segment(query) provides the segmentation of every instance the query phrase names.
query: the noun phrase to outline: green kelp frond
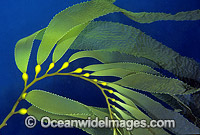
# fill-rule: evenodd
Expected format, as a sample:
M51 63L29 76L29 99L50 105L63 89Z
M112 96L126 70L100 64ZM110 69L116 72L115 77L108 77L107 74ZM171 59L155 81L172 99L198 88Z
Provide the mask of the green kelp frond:
M88 23L86 22L91 21L94 19L107 14L110 13L118 11L118 7L114 6L112 3L105 1L93 0L91 1L86 2L78 4L77 4L64 10L58 14L52 19L47 28L45 32L38 51L38 55L37 58L38 64L42 64L46 59L54 46L60 39L64 37L65 34L72 30L77 26L81 24ZM76 33L77 36L80 33Z
M26 100L35 106L36 106L39 108L41 108L46 111L54 114L63 115L67 115L71 116L78 117L81 115L80 117L84 118L87 118L91 113L89 109L83 105L75 101L53 94L43 91L38 90L34 90L34 91L29 92L26 97Z
M81 24L77 26L68 32L62 39L58 41L57 46L55 48L53 55L52 60L54 63L58 61L65 53L69 48L70 46L74 41L80 33L90 22L86 22L88 23Z
M199 63L190 58L182 56L176 52L159 42L137 29L133 27L117 23L109 22L92 22L78 37L75 41L70 48L72 49L87 50L103 50L112 52L115 51L126 54L144 58L148 59L156 63L163 68L171 72L175 75L181 79L185 79L186 78L195 80L200 82L200 68ZM118 57L114 59L122 59Z
M148 59L141 57L137 57L133 55L129 55L124 53L116 52L112 52L104 50L94 50L90 51L88 50L86 51L82 51L75 53L70 57L68 61L71 62L72 62L78 59L88 57L96 59L101 62L106 64L111 63L121 62L138 63L143 65L147 65L153 68L160 68L156 63Z
M27 70L29 60L33 44L33 41L36 39L41 39L43 34L45 30L46 29L41 29L43 30L40 30L31 35L20 40L16 43L15 50L15 61L17 66L22 73L25 73Z

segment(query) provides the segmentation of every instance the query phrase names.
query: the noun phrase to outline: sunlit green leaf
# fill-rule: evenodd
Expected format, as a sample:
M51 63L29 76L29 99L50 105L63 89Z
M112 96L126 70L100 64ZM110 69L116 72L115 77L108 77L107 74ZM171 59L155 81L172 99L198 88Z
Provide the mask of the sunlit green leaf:
M83 24L93 20L94 19L106 14L114 12L119 11L118 7L113 5L110 1L102 0L94 0L90 1L77 4L64 10L58 14L52 19L47 28L45 32L42 40L38 50L37 59L38 64L41 64L46 60L56 43L75 27L81 24ZM80 33L75 33L77 34L76 37Z
M123 62L119 62L117 63L101 64L90 65L82 69L84 70L95 71L99 71L107 69L119 68L124 69L130 70L134 72L144 72L152 74L156 74L159 75L159 73L150 67L148 66L136 63L131 63L125 62L121 63Z
M97 71L93 73L91 73L91 76L114 76L123 78L124 77L128 75L136 73L136 72L129 70L117 68L113 68L115 69L107 69L99 71Z
M41 29L43 30L40 30L27 37L22 39L17 42L15 49L15 61L17 66L22 73L25 73L27 70L29 60L33 44L33 41L38 38L42 38L43 32L44 34L45 29Z
M149 60L142 57L137 57L132 55L128 55L123 53L115 52L111 52L103 50L95 50L91 51L82 51L75 53L70 57L68 61L71 62L75 61L76 60L81 58L88 57L96 59L103 63L108 63L125 62L130 62L142 64L150 66L150 67L159 68L159 66L154 62Z
M63 115L70 115L74 117L78 117L82 116L82 118L86 118L92 114L92 112L84 105L76 101L74 101L70 99L65 98L54 94L39 90L32 90L27 94L26 99L29 102L33 105L43 110L54 114Z
M81 24L71 29L62 39L58 41L57 45L54 51L52 61L55 63L56 62L63 56L70 46L74 41L80 33L89 23L88 21L87 23Z

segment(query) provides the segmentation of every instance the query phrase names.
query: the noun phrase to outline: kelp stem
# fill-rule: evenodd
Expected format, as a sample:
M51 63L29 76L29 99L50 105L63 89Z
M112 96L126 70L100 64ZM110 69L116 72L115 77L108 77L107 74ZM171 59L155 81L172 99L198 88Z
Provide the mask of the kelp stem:
M15 114L17 113L15 111L19 103L22 99L21 97L23 94L24 93L25 93L27 89L26 85L26 81L25 83L25 86L23 91L22 92L20 96L17 100L12 109L10 112L3 121L0 126L0 130L1 129L8 124L7 123L7 122L10 118L11 117Z
M24 87L24 88L21 94L15 103L11 111L10 112L3 121L0 126L0 130L1 129L7 125L7 121L15 114L17 113L15 111L18 105L22 99L22 95L26 92L29 87L30 87L36 82L46 77L46 75L45 75L39 78L35 78L30 84L26 86L27 82L25 80Z

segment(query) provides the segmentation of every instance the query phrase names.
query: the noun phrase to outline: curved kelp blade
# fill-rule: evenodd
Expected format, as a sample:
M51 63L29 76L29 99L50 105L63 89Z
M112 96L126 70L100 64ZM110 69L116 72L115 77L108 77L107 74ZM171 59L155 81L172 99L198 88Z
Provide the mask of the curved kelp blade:
M95 50L91 51L82 51L75 53L70 57L68 61L71 62L72 62L76 60L81 58L88 57L96 59L103 63L107 63L124 62L131 62L138 63L150 66L150 67L159 68L159 66L154 62L145 58L141 57L136 57L132 55L128 55L123 53L116 52L112 52L103 50ZM76 49L78 49L77 47Z
M64 10L58 14L52 19L47 28L44 34L43 39L38 50L37 59L38 64L41 64L46 60L50 53L56 43L75 27L81 24L84 24L94 19L107 14L110 13L119 11L119 8L111 3L110 1L102 0L94 0L90 1L77 4Z
M200 11L199 9L197 10L188 11L184 12L179 12L173 15L172 14L151 12L150 13L146 12L143 12L135 13L122 9L121 8L121 12L128 17L133 20L140 23L151 23L156 21L169 20L179 21L194 20L200 20Z
M46 29L41 29L43 30L40 30L31 35L20 40L16 43L15 52L15 61L17 66L22 73L25 73L27 70L29 60L33 44L33 41L36 39L41 39L45 30Z
M45 115L45 117L49 117L52 120L65 120L63 121L68 120L84 120L79 118L63 115L58 115L47 112L40 109L34 106L32 106L28 108L28 115L34 116L38 121L42 121L41 120ZM90 128L76 127L76 125L72 125L75 127L81 129L89 134L94 135L101 135L105 134L108 135L112 135L112 129L108 128ZM69 121L69 124L64 124L68 126L69 126L69 128L71 127L71 123Z
M139 120L146 119L144 120L150 121L150 118L138 109L131 106L123 103L119 101L116 101L116 103L125 109L132 114L133 117Z
M137 108L137 106L128 98L124 96L117 92L114 92L112 93L123 101L128 105L132 107Z
M33 105L43 110L54 114L63 115L69 115L74 117L85 118L86 118L92 114L92 113L85 105L73 100L62 97L51 93L39 90L33 90L29 92L26 97L26 100Z
M158 102L157 102L142 94L126 88L120 86L112 83L108 83L108 86L113 88L119 92L121 94L132 100L136 105L140 107L153 119L158 120L162 119L163 120L175 120L175 128L166 128L170 131L176 134L198 134L200 133L200 129L191 123L186 119L178 113L165 108Z
M164 93L173 95L176 94L188 94L184 92L190 89L190 86L189 86L183 82L177 79L169 78L153 75L140 72L141 73L132 74L125 77L115 82L114 83L119 85L135 89L137 89L150 92L157 93Z
M135 74L136 72L129 70L117 68L112 68L114 69L107 69L99 71L98 71L91 73L91 76L113 76L122 78L126 76L131 74Z
M120 62L122 63L116 63L102 64L98 64L90 65L82 69L84 70L95 71L99 71L107 69L119 68L122 69L130 70L136 72L144 72L146 73L159 75L159 73L155 70L150 67L149 66L136 63Z
M80 33L89 23L88 21L87 23L83 24L81 24L73 28L60 40L59 40L55 49L53 53L53 56L52 61L55 63L56 62L63 56L70 46L74 41Z
M153 39L149 36L137 29L133 27L117 23L109 22L93 22L84 30L83 30L79 36L71 46L70 49L87 50L104 50L112 52L115 51L138 57L142 57L150 60L156 63L163 68L171 72L175 75L182 79L195 80L200 82L200 67L198 63L192 59L179 55L179 54L161 43ZM112 59L121 59L120 57L116 57ZM94 57L100 57L99 54Z

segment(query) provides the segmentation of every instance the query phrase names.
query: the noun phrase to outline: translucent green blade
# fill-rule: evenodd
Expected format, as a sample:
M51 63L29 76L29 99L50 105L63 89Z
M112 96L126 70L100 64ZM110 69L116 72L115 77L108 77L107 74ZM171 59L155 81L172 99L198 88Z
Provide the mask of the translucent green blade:
M39 90L33 90L29 92L26 97L26 100L33 105L43 110L54 114L63 115L86 115L83 117L86 117L92 114L92 113L85 105L73 100L62 97L51 93Z
M116 84L127 87L137 89L154 93L164 93L173 95L176 94L185 94L185 91L189 90L190 86L189 86L183 82L177 79L162 77L154 75L143 73L139 72L141 73L132 74L125 77L118 81L114 82Z
M138 109L129 105L123 103L119 101L116 101L117 105L118 104L132 114L132 116L139 120L146 119L144 120L150 121L150 118Z
M113 68L115 69L107 69L99 71L98 71L91 73L91 76L113 76L122 78L128 75L136 73L136 72L129 70L117 68Z
M137 106L128 98L122 95L117 92L112 93L123 101L128 105L133 106L131 107L137 108Z
M114 63L104 64L100 64L90 65L82 69L84 70L95 71L99 71L107 69L110 69L117 68L130 70L136 72L144 72L152 74L156 74L159 75L159 73L155 70L148 66L136 63L132 63L122 62L124 63L120 62L122 63Z
M83 118L80 113L80 117L77 115L72 116L68 115L61 115L55 114L48 112L45 111L34 106L32 106L28 108L28 115L32 115L37 118L38 122L39 121L43 118L41 117L50 117L48 118L59 120L59 119L63 120L67 119L65 120L77 119L81 119Z
M25 73L27 70L29 60L33 44L33 41L38 38L41 39L43 34L45 30L46 29L41 29L43 30L40 30L29 36L22 39L18 41L15 47L15 61L17 66L22 73Z
M38 50L37 59L38 64L42 64L47 58L49 55L55 44L73 28L81 24L83 24L93 20L94 19L99 17L100 16L105 15L109 13L115 12L119 10L119 8L115 6L110 2L105 0L94 0L86 2L78 4L77 4L64 10L58 14L52 19L47 28L44 34L43 39Z
M62 39L58 41L57 45L53 53L53 56L52 61L55 63L56 62L63 56L70 46L74 41L80 33L89 23L88 21L87 23L81 24L71 29Z
M117 52L113 52L102 50L95 50L91 51L82 51L75 53L70 57L68 61L71 62L72 62L78 59L88 57L96 59L103 63L108 63L125 62L131 62L143 64L150 66L150 67L159 68L159 66L155 63L154 62L142 57L138 57Z

